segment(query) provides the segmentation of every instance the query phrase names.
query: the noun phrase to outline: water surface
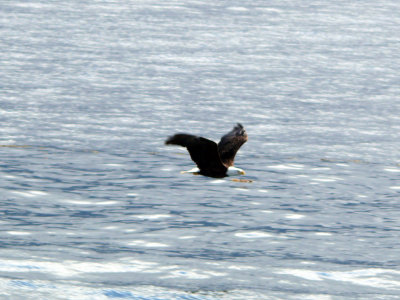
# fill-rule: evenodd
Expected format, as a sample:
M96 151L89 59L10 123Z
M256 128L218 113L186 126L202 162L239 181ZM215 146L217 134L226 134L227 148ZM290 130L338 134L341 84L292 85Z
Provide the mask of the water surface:
M230 1L85 1L3 1L0 5L0 178L1 227L0 248L0 295L4 298L27 299L274 299L397 299L400 294L399 243L400 219L399 145L400 114L399 89L400 3L391 0L354 2L336 1L281 1L277 3ZM248 172L243 178L253 182L238 182L179 173L194 167L185 149L163 146L166 137L176 132L199 134L217 141L238 122L244 123L250 139L237 154L236 165Z

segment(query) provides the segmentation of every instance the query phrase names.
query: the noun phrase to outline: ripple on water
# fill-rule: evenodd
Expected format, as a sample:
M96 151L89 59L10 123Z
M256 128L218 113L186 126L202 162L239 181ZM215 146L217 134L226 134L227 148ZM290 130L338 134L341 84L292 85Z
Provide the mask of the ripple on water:
M400 168L385 168L384 170L388 172L395 173L396 173L400 172Z
M134 217L139 219L148 220L156 220L160 219L171 218L172 216L173 215L163 214L155 214L153 215L135 215Z
M301 219L305 217L304 215L296 214L289 214L285 215L285 218L290 219Z
M227 273L212 271L199 270L197 269L185 270L179 269L181 270L175 270L171 271L168 275L160 277L163 278L177 278L198 279L208 279L214 277L218 277L225 276L229 275Z
M31 278L45 278L47 293L36 297L46 299L54 295L70 299L92 298L175 299L171 292L152 294L151 285L180 287L184 290L220 291L224 294L241 287L249 292L262 291L265 297L239 297L235 299L307 299L315 295L301 295L302 291L336 297L365 299L374 296L385 298L398 293L399 273L372 269L399 264L398 230L399 226L400 161L398 156L400 119L399 85L393 83L398 76L399 55L393 16L400 7L400 0L337 1L312 1L313 7L300 0L285 1L285 5L263 1L2 1L0 40L8 42L1 55L0 146L0 221L4 233L0 245L0 291L8 296L12 285L18 295L9 299L23 299L40 292L41 286ZM243 121L250 137L237 156L249 175L235 181L178 173L193 165L184 147L165 147L164 140L171 134L182 131L218 139L237 121ZM299 270L295 275L277 276L274 270ZM176 300L202 298L191 292ZM142 294L135 292L136 285L147 285ZM67 43L52 37L69 36ZM383 288L370 294L370 286ZM357 270L354 266L366 266L371 269ZM233 299L230 294L215 299ZM161 276L171 276L173 280L161 280ZM315 24L320 24L324 30L315 30ZM306 259L312 261L308 266L300 261ZM19 281L6 281L18 277Z
M130 246L135 246L153 248L161 248L170 247L170 245L164 243L147 241L143 240L136 240L126 243Z
M69 199L61 201L70 204L77 205L96 206L104 206L115 205L119 203L119 201L109 200L103 201L99 201L81 200L72 200Z
M396 270L388 269L370 268L372 269L358 269L346 271L329 272L331 271L324 272L307 269L283 269L275 272L278 274L283 274L290 275L313 281L320 281L327 280L351 283L364 286L396 290L400 290L400 271Z
M318 178L314 178L310 179L313 181L320 182L327 182L325 183L331 182L335 182L339 180L343 180L342 178L336 177L316 177Z
M34 197L48 195L48 193L46 192L34 190L30 191L12 191L14 194L26 197Z
M211 184L221 184L226 182L226 180L221 179L218 179L210 181Z
M274 235L269 233L258 231L252 231L250 232L239 232L234 234L236 237L252 239L265 238L271 238L276 236Z
M299 170L304 169L304 165L300 164L281 164L277 165L267 166L269 168L279 170Z
M7 231L8 234L18 236L22 236L29 235L33 234L31 232L23 231Z

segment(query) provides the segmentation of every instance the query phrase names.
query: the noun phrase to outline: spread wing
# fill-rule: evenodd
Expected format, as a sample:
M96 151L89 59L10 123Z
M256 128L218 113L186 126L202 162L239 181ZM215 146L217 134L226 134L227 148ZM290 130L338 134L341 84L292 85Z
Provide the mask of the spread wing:
M204 138L188 134L182 134L176 134L170 137L166 140L165 144L179 145L187 148L192 159L197 165L200 170L200 173L204 175L215 177L225 176L227 168L223 164L219 156L217 143Z
M243 126L239 122L230 132L223 136L218 144L218 149L221 161L227 167L233 166L235 156L240 147L248 140L247 134Z

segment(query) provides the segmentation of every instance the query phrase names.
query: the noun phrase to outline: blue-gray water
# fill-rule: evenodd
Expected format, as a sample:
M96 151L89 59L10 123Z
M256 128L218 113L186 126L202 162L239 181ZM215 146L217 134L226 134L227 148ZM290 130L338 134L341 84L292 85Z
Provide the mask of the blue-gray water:
M130 1L10 1L0 2L0 265L0 296L5 299L322 299L398 299L400 295L400 86L400 2L396 0L367 1L223 1L170 1L152 0ZM217 140L237 122L243 123L250 138L237 155L236 165L246 170L248 182L235 182L227 178L221 180L179 173L194 166L184 148L163 146L164 138L176 132L189 132Z

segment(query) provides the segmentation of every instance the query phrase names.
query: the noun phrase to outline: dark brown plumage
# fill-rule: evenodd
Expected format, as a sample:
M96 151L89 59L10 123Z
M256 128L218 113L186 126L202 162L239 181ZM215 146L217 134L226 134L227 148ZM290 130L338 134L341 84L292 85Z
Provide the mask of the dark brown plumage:
M236 153L239 149L248 139L247 134L242 125L238 123L230 132L223 136L218 144L205 138L183 133L176 134L170 137L166 140L165 144L170 145L179 145L187 148L192 159L197 165L202 175L213 177L223 177L227 176L228 168L233 166Z
M234 159L239 148L247 141L248 137L246 132L243 126L239 122L230 132L223 136L218 144L218 150L222 163L227 167L234 166Z

